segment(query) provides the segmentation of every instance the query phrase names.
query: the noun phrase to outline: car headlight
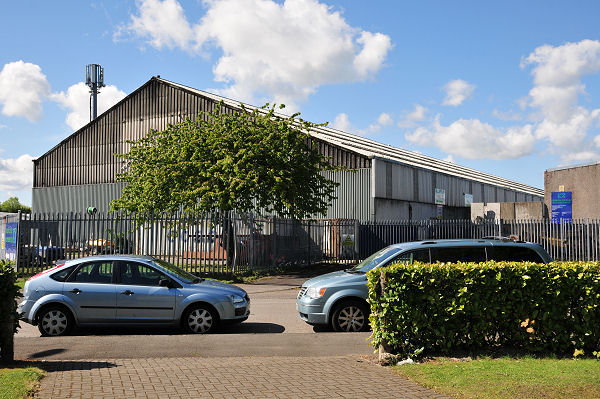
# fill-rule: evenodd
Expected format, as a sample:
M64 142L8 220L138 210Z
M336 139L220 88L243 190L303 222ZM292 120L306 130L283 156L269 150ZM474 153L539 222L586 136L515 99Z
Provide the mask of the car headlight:
M313 299L321 298L324 294L326 290L326 288L313 287L309 287L306 293L307 296Z
M235 304L239 304L244 302L245 300L242 296L236 295L232 295L231 298L232 303Z

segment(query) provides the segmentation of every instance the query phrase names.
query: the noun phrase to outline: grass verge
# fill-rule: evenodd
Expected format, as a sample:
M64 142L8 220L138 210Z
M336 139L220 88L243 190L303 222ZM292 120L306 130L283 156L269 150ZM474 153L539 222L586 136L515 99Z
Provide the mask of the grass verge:
M422 363L398 366L393 366L394 371L418 384L450 396L463 399L482 398L486 399L505 398L579 398L588 399L600 397L600 361L592 359L580 359L490 358L462 361L444 358L438 358Z
M36 367L22 366L17 365L13 368L0 368L0 399L21 399L30 396L35 389L40 379L45 375L44 371Z

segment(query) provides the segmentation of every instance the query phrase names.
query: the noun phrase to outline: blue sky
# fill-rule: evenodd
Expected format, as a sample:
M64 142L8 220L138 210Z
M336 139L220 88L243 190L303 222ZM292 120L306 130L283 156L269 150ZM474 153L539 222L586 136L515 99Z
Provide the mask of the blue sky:
M597 22L600 3L595 1L560 2L556 1L433 1L201 0L73 1L52 2L4 2L0 20L0 201L15 195L25 204L31 204L32 160L40 156L89 120L88 94L83 82L85 64L98 63L104 67L106 86L98 97L101 112L155 76L257 105L271 102L286 103L288 112L300 111L305 119L327 123L348 132L542 188L544 170L565 165L600 161L600 29Z

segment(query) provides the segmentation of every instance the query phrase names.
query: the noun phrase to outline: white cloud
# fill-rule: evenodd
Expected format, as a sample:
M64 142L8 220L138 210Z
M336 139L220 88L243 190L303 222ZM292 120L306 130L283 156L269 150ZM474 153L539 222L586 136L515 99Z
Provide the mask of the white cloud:
M280 4L272 0L208 0L204 2L207 9L205 15L195 24L189 24L182 8L175 0L143 0L138 3L139 13L124 30L144 38L155 48L180 48L186 51L199 53L216 50L221 56L213 67L215 81L225 83L225 88L217 92L242 101L254 102L257 97L285 104L292 110L297 107L295 103L304 101L323 84L362 81L372 77L379 71L392 45L390 37L384 34L368 32L348 25L340 13L316 0L287 0ZM190 30L194 31L194 37L190 38Z
M176 47L184 49L189 49L194 38L194 32L186 17L183 9L179 3L175 0L144 0L137 2L139 10L139 16L131 16L131 20L129 25L121 28L116 32L115 37L117 40L128 32L147 40L150 45L158 49L165 47L172 49Z
M341 113L336 116L332 124L332 128L343 131L347 132L349 131L351 126L348 115L345 113Z
M448 155L447 157L443 159L444 161L455 164L456 163L453 156L452 155Z
M42 103L45 98L50 92L50 86L47 81L39 66L31 63L26 63L22 61L18 61L5 64L0 74L0 104L2 104L2 114L9 116L20 116L25 117L33 122L40 120L43 112L42 107Z
M561 155L563 162L584 161L598 158L588 150L591 139L588 134L600 123L600 109L586 109L578 104L580 95L587 93L581 79L587 75L600 73L600 41L584 40L576 43L568 43L558 46L545 45L537 48L527 57L522 60L521 67L533 65L532 74L534 78L534 87L530 90L528 105L537 111L538 122L535 134L537 138L547 140L551 145L550 150Z
M414 110L410 111L404 111L402 120L397 123L398 127L403 128L407 128L416 127L417 123L422 121L426 119L427 114L428 110L427 108L419 104L415 104Z
M464 102L467 98L471 97L475 89L475 85L469 83L461 79L457 79L448 82L444 87L444 89L446 92L446 96L443 101L442 105L454 106L458 106Z
M33 182L33 165L32 163L33 157L27 154L25 154L13 159L9 158L5 159L0 158L0 190L5 191L21 191L31 189Z
M522 115L519 114L511 110L509 111L501 111L497 109L492 110L492 115L497 118L504 121L519 121L523 119Z
M420 127L413 132L405 135L406 139L410 142L421 145L434 145L446 153L469 159L491 159L498 160L518 158L529 154L534 150L535 138L532 131L532 125L510 128L503 131L497 129L476 119L460 119L447 126L442 126L438 116L429 128Z
M389 114L385 113L381 113L377 120L377 123L382 126L389 126L393 124L394 122L392 118Z
M52 94L51 99L59 103L64 108L70 110L66 118L66 122L73 130L77 130L90 122L90 108L89 96L90 98L89 88L82 81L69 87L66 93L62 92ZM98 97L98 115L99 115L125 97L126 93L111 85L108 85L100 90Z

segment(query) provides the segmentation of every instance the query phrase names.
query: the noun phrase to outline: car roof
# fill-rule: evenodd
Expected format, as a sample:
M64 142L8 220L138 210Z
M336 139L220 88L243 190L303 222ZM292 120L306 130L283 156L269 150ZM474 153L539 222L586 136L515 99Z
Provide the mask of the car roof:
M514 246L537 247L540 245L534 243L521 241L515 241L505 237L485 237L480 239L439 239L416 241L400 243L391 245L392 248L397 248L405 250L409 249L422 248L445 247L485 246Z
M127 260L150 261L154 261L155 259L154 257L145 255L117 254L112 254L108 255L95 255L78 258L58 260L57 259L56 263L69 262L84 262L98 260Z

